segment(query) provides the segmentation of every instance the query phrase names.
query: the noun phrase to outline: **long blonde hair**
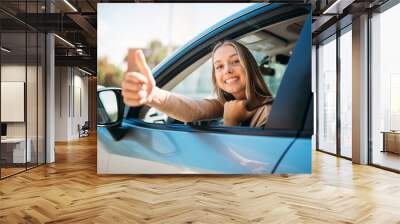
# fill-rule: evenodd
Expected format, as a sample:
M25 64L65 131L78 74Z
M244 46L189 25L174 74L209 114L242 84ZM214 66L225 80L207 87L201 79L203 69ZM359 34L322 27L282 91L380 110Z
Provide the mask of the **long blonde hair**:
M214 60L214 56L215 52L218 48L222 46L229 45L235 48L245 72L245 77L246 85L245 92L246 98L248 102L254 102L261 99L262 102L267 99L272 100L272 95L269 89L263 79L255 59L247 47L236 41L232 40L227 41L220 42L215 45L212 54L212 60ZM222 103L235 99L233 95L219 88L216 82L215 73L214 61L212 61L212 80L217 97Z

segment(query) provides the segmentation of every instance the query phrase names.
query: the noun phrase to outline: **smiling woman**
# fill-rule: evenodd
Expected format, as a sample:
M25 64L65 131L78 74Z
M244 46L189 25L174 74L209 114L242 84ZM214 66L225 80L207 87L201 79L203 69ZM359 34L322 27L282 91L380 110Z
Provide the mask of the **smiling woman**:
M235 41L226 41L218 44L214 47L213 54L213 60L212 79L218 98L224 105L224 125L242 125L256 127L260 127L265 125L270 111L273 99L272 94L263 80L261 73L254 58L249 50L243 45ZM246 106L241 108L240 104Z

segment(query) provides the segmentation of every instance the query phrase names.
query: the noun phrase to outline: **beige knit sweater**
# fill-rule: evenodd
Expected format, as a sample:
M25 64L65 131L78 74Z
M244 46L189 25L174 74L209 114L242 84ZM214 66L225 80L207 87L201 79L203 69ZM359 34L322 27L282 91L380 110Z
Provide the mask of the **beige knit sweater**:
M173 93L160 89L159 89L161 97L159 103L155 104L150 104L149 106L153 107L165 113L169 116L177 120L184 122L189 122L210 119L219 118L223 118L223 112L224 106L219 100L215 99L193 99L180 94ZM251 127L260 127L264 126L268 118L269 114L271 110L271 104L267 104L258 108L255 113L251 119L250 124Z

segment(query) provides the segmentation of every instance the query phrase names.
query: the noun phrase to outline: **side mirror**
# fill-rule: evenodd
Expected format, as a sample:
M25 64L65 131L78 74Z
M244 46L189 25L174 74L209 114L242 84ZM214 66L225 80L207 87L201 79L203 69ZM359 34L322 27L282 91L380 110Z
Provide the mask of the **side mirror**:
M123 118L124 106L121 93L121 89L117 88L105 88L97 91L97 126L105 126L107 127L116 126L120 124Z

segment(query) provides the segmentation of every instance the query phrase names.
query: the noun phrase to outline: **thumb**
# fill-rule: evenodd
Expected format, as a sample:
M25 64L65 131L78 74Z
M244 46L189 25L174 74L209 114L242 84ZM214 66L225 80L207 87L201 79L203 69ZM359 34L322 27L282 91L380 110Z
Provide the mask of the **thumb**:
M140 73L144 74L149 81L150 81L154 78L153 77L152 73L147 63L142 50L136 50L134 53L134 57L136 65L139 70Z
M135 70L135 60L134 55L136 51L137 50L131 49L128 50L128 56L127 54L126 60L128 68L127 67L127 72L134 72Z

